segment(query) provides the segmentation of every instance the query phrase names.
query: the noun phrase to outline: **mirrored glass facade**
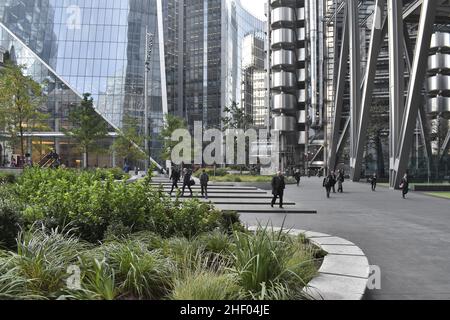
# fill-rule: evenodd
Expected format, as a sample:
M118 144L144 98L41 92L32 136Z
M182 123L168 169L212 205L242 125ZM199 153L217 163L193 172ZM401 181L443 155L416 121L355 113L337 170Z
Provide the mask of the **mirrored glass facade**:
M168 97L169 112L177 115L186 118L191 126L196 121L202 121L205 127L216 127L220 128L223 109L234 101L240 103L241 97L242 67L242 40L249 34L259 33L264 38L264 23L243 8L239 0L166 0L163 4Z
M160 33L158 27L158 0L98 0L94 1L82 0L0 0L0 46L11 52L18 64L23 64L27 66L26 72L39 82L46 83L47 110L50 115L49 126L53 132L59 132L63 127L67 127L68 115L71 107L79 102L83 93L92 93L97 112L114 128L121 128L125 115L137 117L141 126L140 131L144 133L144 100L145 44L146 30L153 35L153 43L150 61L148 91L150 131L154 137L159 133L163 119L163 91L164 71L161 67ZM159 147L158 142L152 142L153 156Z

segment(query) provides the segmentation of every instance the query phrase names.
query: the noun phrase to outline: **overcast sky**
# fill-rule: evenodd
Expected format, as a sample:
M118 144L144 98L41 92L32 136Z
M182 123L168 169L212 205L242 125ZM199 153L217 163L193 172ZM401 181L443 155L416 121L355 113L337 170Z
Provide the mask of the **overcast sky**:
M264 6L266 2L265 0L241 0L242 5L250 11L251 13L260 18L265 19L264 14Z

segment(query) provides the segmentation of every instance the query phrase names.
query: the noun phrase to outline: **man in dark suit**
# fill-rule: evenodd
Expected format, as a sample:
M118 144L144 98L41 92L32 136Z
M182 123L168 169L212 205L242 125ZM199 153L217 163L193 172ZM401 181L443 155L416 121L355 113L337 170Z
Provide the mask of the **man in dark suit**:
M170 179L172 182L172 188L169 194L172 195L172 193L174 189L175 188L179 189L178 187L178 183L180 179L180 171L176 168L174 168L171 174Z
M284 176L282 174L280 170L272 180L272 191L273 197L274 195L271 205L272 209L273 208L275 204L278 197L280 198L280 208L283 209L283 197L285 188L286 188Z
M192 185L191 179L192 175L192 172L185 168L183 171L184 175L183 181L182 196L183 198L185 191L186 187L188 188L191 194L191 197L193 197L193 192L191 187Z

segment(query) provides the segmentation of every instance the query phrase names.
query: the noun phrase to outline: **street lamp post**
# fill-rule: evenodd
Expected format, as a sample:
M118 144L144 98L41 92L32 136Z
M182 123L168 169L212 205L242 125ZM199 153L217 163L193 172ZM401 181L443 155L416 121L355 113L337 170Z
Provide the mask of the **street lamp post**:
M151 57L153 49L153 41L154 35L148 32L148 26L146 26L145 41L145 64L144 87L144 133L145 137L144 138L146 158L145 163L145 171L148 172L149 168L150 156L149 133L149 121L148 98L148 74L151 68Z

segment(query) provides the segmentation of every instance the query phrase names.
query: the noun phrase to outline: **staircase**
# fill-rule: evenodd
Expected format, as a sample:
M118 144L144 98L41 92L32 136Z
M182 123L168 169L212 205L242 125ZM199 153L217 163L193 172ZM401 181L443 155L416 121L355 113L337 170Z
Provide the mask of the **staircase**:
M248 214L252 213L259 214L273 214L277 213L284 214L316 214L316 210L311 210L297 209L295 202L285 200L284 205L285 209L278 208L278 201L274 208L270 206L272 198L272 194L270 192L253 187L246 187L231 183L210 183L208 186L208 199L201 198L201 188L198 184L192 187L194 197L203 202L210 202L215 205L218 209L225 211L235 211L241 214ZM169 193L171 189L172 184L169 179L162 177L153 177L151 185L158 187L162 187L165 192ZM190 191L187 189L184 197L180 198L182 200L190 199ZM171 197L175 198L177 192L175 189ZM179 183L180 190L183 183Z
M48 168L52 166L56 161L56 159L52 157L52 154L50 153L45 156L39 161L38 166L41 168Z

